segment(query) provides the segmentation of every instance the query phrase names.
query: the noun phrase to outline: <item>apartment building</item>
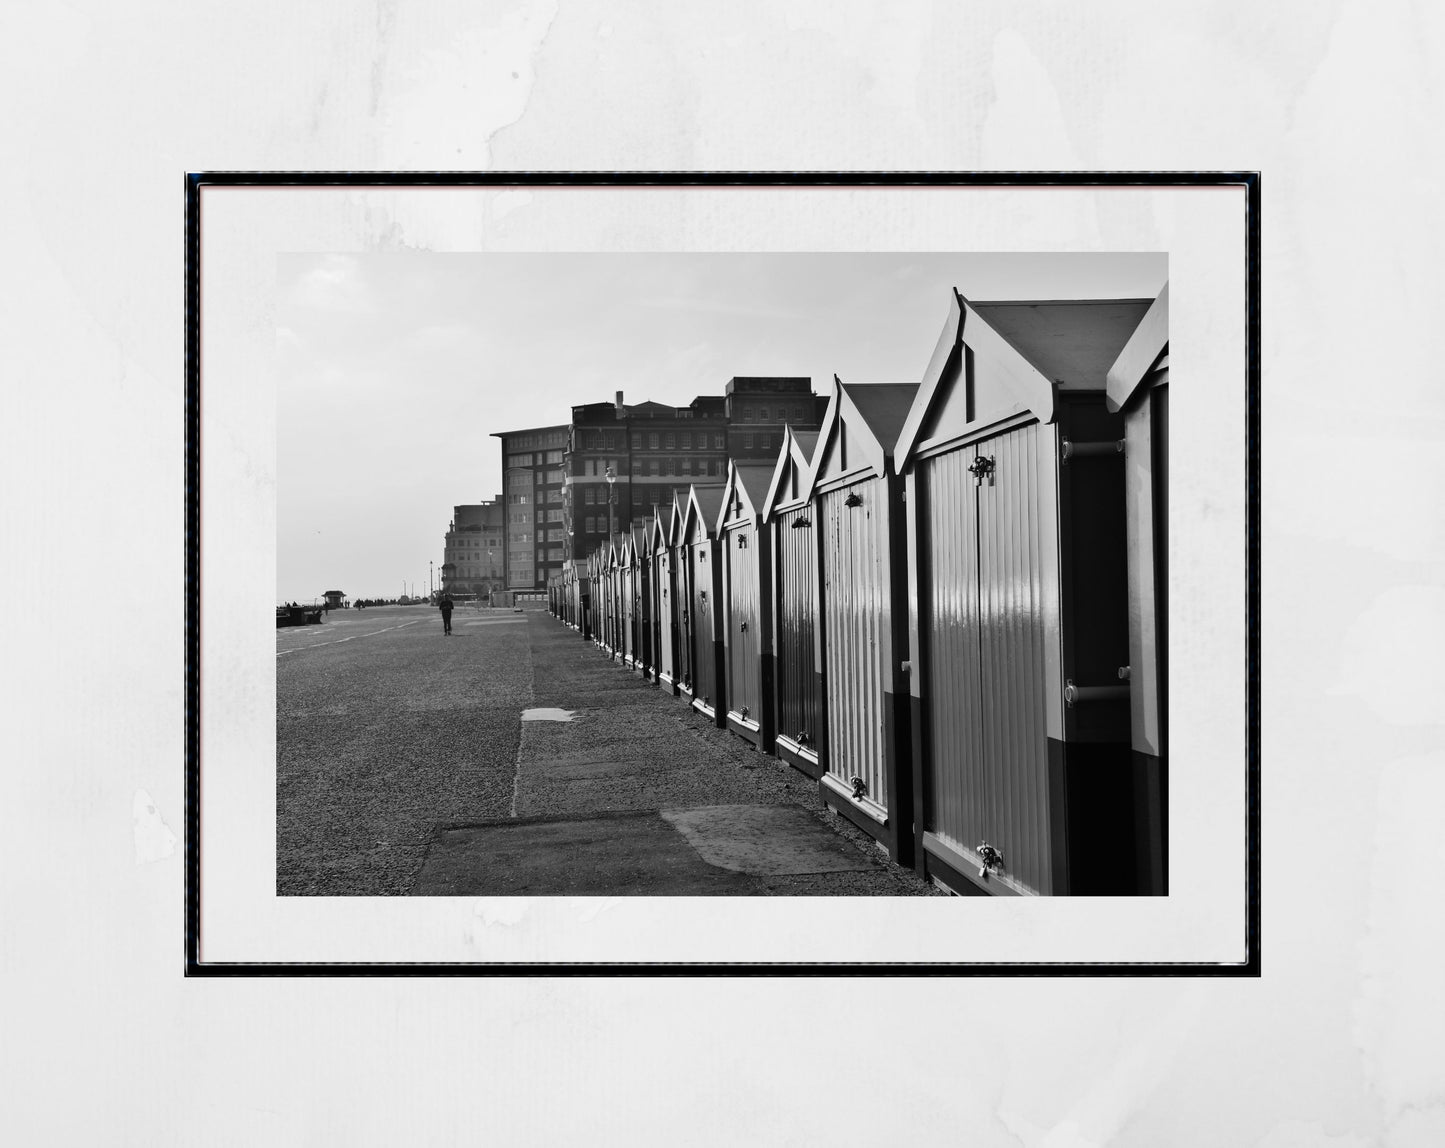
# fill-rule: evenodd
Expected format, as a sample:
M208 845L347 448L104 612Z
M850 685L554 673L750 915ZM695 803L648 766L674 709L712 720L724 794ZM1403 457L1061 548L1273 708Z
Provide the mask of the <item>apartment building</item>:
M508 587L542 586L567 558L584 559L612 534L643 523L656 506L670 506L675 492L699 481L725 482L729 459L775 461L786 425L800 431L818 430L828 402L812 393L809 377L748 377L729 379L722 395L700 396L683 408L649 401L628 406L618 391L614 401L573 406L569 425L501 433L508 506ZM528 526L545 536L523 538Z
M455 506L445 539L441 589L455 598L486 598L492 590L506 588L505 571L506 506L501 496L484 503Z
M535 589L545 587L548 578L560 571L569 551L563 508L564 473L563 458L569 439L569 426L564 424L492 434L501 440L506 527L503 543L506 587L510 589Z

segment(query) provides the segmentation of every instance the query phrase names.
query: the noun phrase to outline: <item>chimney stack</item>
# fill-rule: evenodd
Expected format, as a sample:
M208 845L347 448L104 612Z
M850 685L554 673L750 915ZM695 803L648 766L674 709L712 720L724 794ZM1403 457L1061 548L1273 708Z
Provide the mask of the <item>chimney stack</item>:
M624 392L619 389L616 393L615 406L616 414L621 417L624 413Z

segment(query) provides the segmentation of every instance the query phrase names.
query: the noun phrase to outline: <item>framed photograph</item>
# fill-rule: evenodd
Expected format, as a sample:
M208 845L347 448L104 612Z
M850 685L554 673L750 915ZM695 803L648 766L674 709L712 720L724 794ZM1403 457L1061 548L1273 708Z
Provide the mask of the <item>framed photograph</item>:
M187 180L188 500L187 961L189 975L417 972L470 975L811 973L1257 975L1260 967L1258 650L1259 182L1257 174L484 175L209 173Z

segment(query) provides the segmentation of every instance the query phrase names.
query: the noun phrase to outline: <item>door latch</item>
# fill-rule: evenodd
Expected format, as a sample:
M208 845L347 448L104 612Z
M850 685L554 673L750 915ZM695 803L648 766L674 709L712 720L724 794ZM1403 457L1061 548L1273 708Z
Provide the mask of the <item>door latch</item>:
M981 486L984 478L988 478L990 487L994 484L995 461L993 456L976 456L967 469L975 476L976 484Z
M1004 862L1003 853L985 841L977 846L976 851L980 861L979 877L986 879L992 869L1003 868Z

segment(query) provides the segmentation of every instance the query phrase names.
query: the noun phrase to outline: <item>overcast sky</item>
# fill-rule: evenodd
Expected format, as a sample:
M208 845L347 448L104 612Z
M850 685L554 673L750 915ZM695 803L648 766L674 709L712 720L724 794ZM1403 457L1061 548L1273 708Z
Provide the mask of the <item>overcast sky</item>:
M608 401L621 389L627 401L687 405L697 394L719 394L732 375L810 375L815 392L828 394L835 373L846 381L919 381L946 316L951 286L974 300L1154 297L1168 276L1163 254L1077 255L524 255L391 253L370 255L288 254L278 264L278 597L306 602L335 587L355 598L426 591L430 561L439 567L452 506L489 499L500 491L500 431L567 422L572 404Z

